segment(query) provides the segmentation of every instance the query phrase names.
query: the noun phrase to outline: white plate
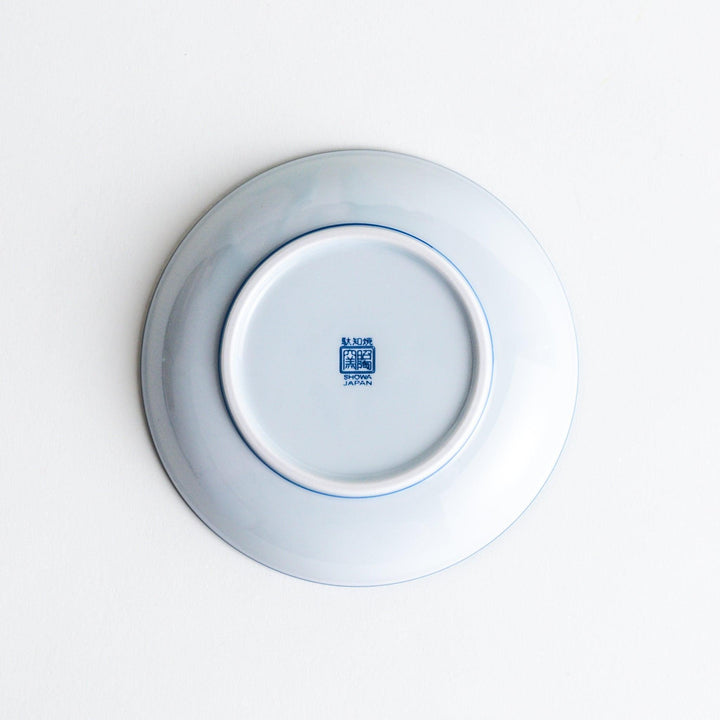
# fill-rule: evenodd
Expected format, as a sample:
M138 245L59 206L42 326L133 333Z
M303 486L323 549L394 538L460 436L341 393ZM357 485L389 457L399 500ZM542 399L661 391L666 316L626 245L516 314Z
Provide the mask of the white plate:
M513 522L540 490L561 452L573 414L577 383L577 346L567 299L547 258L525 226L495 198L469 180L445 168L413 157L377 151L344 151L311 156L279 166L242 185L211 209L182 242L161 278L148 315L142 353L142 386L149 426L163 464L182 497L209 527L244 554L285 573L320 582L345 585L383 584L415 578L454 564L488 543Z

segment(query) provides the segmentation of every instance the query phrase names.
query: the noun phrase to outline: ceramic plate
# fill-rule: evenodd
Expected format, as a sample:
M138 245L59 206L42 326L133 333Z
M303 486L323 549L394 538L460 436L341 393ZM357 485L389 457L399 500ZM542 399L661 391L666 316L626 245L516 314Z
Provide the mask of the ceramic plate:
M404 581L442 569L477 551L507 528L536 496L558 459L571 423L577 387L577 344L567 300L552 266L526 227L502 204L473 182L441 166L414 157L378 151L343 151L312 156L281 165L245 183L212 208L184 239L161 277L148 314L142 351L142 387L148 422L159 456L180 494L207 525L235 548L264 564L297 577L330 584L371 585Z

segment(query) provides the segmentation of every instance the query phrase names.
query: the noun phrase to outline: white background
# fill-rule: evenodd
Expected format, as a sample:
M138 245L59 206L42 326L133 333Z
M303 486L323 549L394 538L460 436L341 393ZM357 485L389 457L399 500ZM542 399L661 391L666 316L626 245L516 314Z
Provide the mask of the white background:
M2 718L717 718L720 714L720 607L719 230L720 183L719 18L715 3L687 2L267 2L5 1L0 8L0 710ZM347 147L372 147L411 153L448 165L484 185L520 215L545 247L563 280L575 314L581 352L581 386L574 428L555 474L530 510L497 542L461 565L420 581L387 588L351 590L313 585L265 569L224 544L191 513L163 473L146 431L138 387L138 352L145 311L160 269L193 221L237 183L275 164L307 153Z

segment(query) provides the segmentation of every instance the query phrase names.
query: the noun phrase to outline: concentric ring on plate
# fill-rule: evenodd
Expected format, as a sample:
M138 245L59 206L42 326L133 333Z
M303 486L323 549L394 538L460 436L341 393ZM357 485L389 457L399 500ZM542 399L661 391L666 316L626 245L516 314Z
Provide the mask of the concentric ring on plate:
M492 370L491 338L479 300L464 277L446 258L426 244L406 234L378 226L347 225L314 231L285 245L266 259L244 284L232 306L223 333L220 361L223 390L228 407L241 435L260 458L283 477L317 492L348 497L364 497L400 491L430 476L453 458L473 432L487 400ZM343 351L340 329L349 325L375 333L375 345L365 344L368 374L355 367L339 374L352 382L339 383L335 349ZM358 351L348 346L344 352L353 363Z

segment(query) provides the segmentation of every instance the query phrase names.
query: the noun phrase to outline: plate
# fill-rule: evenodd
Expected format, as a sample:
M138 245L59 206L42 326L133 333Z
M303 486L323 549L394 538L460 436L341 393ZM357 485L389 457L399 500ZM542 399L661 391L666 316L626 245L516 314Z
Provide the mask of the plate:
M537 495L559 457L572 420L577 386L577 346L568 302L550 262L527 228L501 203L473 182L450 170L419 158L381 151L341 151L310 156L278 166L243 184L212 208L183 240L163 273L148 312L141 359L142 390L149 427L161 461L180 494L207 525L235 548L266 565L299 578L336 585L377 585L408 580L445 568L476 552L507 528Z

